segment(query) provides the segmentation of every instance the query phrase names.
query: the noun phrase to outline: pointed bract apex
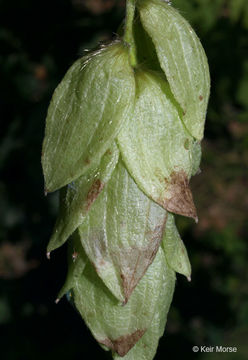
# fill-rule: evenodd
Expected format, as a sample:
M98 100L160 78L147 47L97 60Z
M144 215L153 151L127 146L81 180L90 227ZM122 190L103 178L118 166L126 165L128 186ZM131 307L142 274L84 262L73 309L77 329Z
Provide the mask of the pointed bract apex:
M129 335L122 336L114 340L107 338L103 340L98 340L101 344L105 345L117 353L118 355L122 357L126 355L131 348L137 343L144 334L146 330L147 329L141 329L143 330L138 330L133 333Z
M191 266L187 251L178 231L175 222L175 217L172 213L168 213L165 231L164 230L164 235L162 244L167 262L171 269L180 274L184 275L189 280L191 276Z
M185 126L191 135L198 140L203 138L205 120L210 88L210 80L208 64L206 55L199 39L190 25L180 14L174 7L168 5L165 1L157 0L138 0L137 5L140 15L141 23L153 42L160 65L165 74L175 99L177 101L184 113L183 120Z
M198 223L198 219L195 206L193 200L192 193L189 186L189 182L188 178L186 174L183 170L179 170L181 171L175 172L175 171L171 173L170 179L165 179L165 181L168 185L169 192L171 193L171 199L165 199L159 203L165 208L165 209L173 213L193 218Z
M125 298L123 305L127 303L133 291L142 277L145 273L147 269L153 261L156 255L161 242L167 217L165 215L163 223L157 226L152 233L146 233L146 237L150 239L150 243L148 247L143 249L139 248L133 248L130 250L125 252L121 258L120 261L122 271L120 275L122 282L123 289Z
M89 212L86 219L78 228L81 240L81 244L99 276L108 288L119 301L125 305L128 301L136 286L143 277L149 267L153 262L156 255L163 236L163 232L166 220L166 211L145 196L131 177L120 160L113 173L111 178L102 193ZM95 180L87 197L87 204L91 205L91 198L93 200L101 187L101 183ZM132 232L135 227L135 234Z
M76 180L90 170L94 164L98 164L105 153L113 143L121 127L131 117L135 94L135 80L133 70L129 63L129 54L128 50L121 41L116 41L77 60L67 72L65 76L54 92L48 111L46 122L45 137L43 143L42 164L45 181L45 186L48 192L53 192Z
M100 163L68 186L61 189L60 193L59 214L49 243L46 251L52 251L63 245L69 237L84 220L91 207L100 194L111 177L119 158L119 151L116 144L114 142L109 150L103 156ZM76 258L77 253L74 253L74 261Z

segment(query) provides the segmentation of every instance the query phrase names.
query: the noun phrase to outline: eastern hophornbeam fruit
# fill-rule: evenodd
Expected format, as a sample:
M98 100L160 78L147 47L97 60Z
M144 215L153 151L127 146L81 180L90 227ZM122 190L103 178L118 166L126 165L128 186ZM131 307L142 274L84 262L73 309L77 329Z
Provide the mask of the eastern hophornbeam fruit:
M64 285L58 295L58 299L67 294L74 304L95 338L105 350L111 350L114 359L139 360L152 360L155 355L159 339L163 333L175 286L176 272L183 274L190 281L191 267L187 252L176 227L174 213L198 220L188 180L198 172L201 155L201 149L210 85L207 59L199 39L189 24L166 0L128 0L123 35L76 61L71 67L55 91L48 110L42 154L42 163L45 181L45 193L60 189L60 205L58 217L47 250L48 254L68 241L68 274Z

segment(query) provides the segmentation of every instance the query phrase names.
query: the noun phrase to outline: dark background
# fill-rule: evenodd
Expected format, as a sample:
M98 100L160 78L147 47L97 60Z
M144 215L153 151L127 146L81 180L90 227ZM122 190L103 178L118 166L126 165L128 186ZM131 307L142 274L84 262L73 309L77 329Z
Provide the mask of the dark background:
M53 253L50 262L45 258L46 248L57 211L57 193L44 197L40 155L47 107L53 91L71 64L83 53L83 48L94 48L99 42L111 39L125 13L125 1L102 0L1 0L0 5L0 116L1 122L0 173L0 359L7 360L108 359L109 355L97 345L77 313L64 298L57 306L54 301L66 275L66 249L62 248ZM176 358L209 360L222 359L248 359L248 269L247 265L248 197L248 0L176 0L172 2L191 23L201 39L209 60L212 80L212 87L203 146L202 173L191 180L199 217L198 225L187 219L178 219L181 234L186 244L193 267L192 283L188 282L179 274L173 303L169 315L165 335L161 341L156 359L169 359ZM194 354L191 349L193 345L210 345L237 346L237 354Z

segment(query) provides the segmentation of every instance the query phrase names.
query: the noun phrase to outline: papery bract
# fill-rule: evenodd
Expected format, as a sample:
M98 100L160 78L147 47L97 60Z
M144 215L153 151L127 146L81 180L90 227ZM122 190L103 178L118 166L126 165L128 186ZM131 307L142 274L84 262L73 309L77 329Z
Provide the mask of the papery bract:
M143 26L151 38L155 46L161 67L164 71L170 85L171 90L176 100L181 106L183 113L183 121L190 134L200 141L203 137L203 133L210 88L209 68L206 56L200 41L192 28L186 20L181 16L177 10L164 1L160 0L138 0L137 4Z
M48 110L45 135L42 154L42 161L46 192L54 191L78 178L91 167L95 167L103 155L112 144L121 127L130 116L130 111L132 111L135 87L133 71L129 64L128 49L120 42L115 42L89 55L77 60L68 71L64 78L55 91Z
M127 122L121 131L118 136L118 141L123 158L126 165L131 174L139 186L148 196L167 210L179 214L197 219L196 212L191 192L188 184L192 171L192 151L194 140L186 131L180 117L180 110L174 100L168 84L162 74L140 70L136 75L136 83L137 89L135 98L134 113L132 121Z

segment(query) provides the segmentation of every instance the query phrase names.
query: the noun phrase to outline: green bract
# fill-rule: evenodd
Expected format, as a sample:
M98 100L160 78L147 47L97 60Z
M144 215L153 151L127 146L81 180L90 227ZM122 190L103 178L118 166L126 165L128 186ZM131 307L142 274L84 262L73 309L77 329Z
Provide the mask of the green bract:
M55 92L48 110L42 160L46 190L48 192L58 189L76 179L90 168L93 164L97 164L114 140L122 125L130 116L133 105L135 87L133 70L129 64L127 49L120 42L116 42L78 60L69 70Z
M205 53L199 40L192 28L184 18L172 7L164 1L158 0L137 0L142 24L154 43L161 67L164 71L175 99L181 106L183 113L183 118L185 125L188 130L196 139L201 140L203 137L204 126L210 86L208 65Z
M117 166L106 188L94 204L86 219L79 228L81 241L86 253L93 264L98 274L106 285L119 300L126 303L130 297L134 288L142 277L153 260L161 243L166 220L166 211L145 196L132 179L121 162Z
M88 260L81 245L79 234L76 230L68 242L68 271L65 283L64 284L58 295L58 299L55 301L57 301L67 293L69 293L71 289L72 290L76 283L77 278L79 278L80 279L84 270Z
M72 183L65 189L61 190L60 206L59 213L55 227L47 249L49 252L61 246L78 227L84 220L92 205L110 178L119 158L119 151L116 145L114 143L103 156L99 165L94 168L89 169L85 174Z
M80 279L77 278L73 291L75 304L95 337L100 343L117 352L120 356L124 356L135 344L143 335L150 326L160 300L160 291L164 281L163 275L166 270L166 264L164 254L161 248L160 248L155 259L144 276L140 281L129 300L125 306L120 306L117 300L107 289L97 275L92 265L88 262ZM169 282L168 294L170 299L173 287Z
M163 279L161 287L158 301L152 321L149 327L142 337L137 343L127 354L124 358L120 358L117 353L114 357L115 360L119 359L130 360L144 360L151 359L155 356L158 344L159 338L163 335L167 318L167 316L172 299L174 291L175 283L175 273L168 265L165 260L164 266Z
M174 290L176 272L185 275L190 281L191 267L187 252L177 229L174 214L178 214L198 220L189 184L190 178L198 172L201 158L201 141L203 134L206 109L209 93L209 75L207 61L199 40L189 25L175 9L162 0L127 0L127 12L126 23L123 37L76 61L69 70L54 93L48 112L42 158L46 192L60 189L60 204L58 217L47 250L49 254L68 240L68 274L64 285L58 295L58 299L67 294L99 343L105 350L111 350L114 359L139 360L153 360L159 340L163 333Z
M163 239L163 246L166 258L169 265L173 270L186 276L189 281L191 278L191 267L187 252L182 240L181 239L175 224L175 220L173 214L169 213L166 222L166 226Z
M186 132L180 117L180 111L177 106L170 91L169 86L162 75L145 71L139 71L136 75L136 90L135 105L133 115L133 121L128 122L123 128L118 137L121 153L128 169L141 189L151 198L167 210L179 214L192 217L197 218L191 192L188 185L189 179L191 175L193 166L192 159L192 150L194 142L193 138Z

